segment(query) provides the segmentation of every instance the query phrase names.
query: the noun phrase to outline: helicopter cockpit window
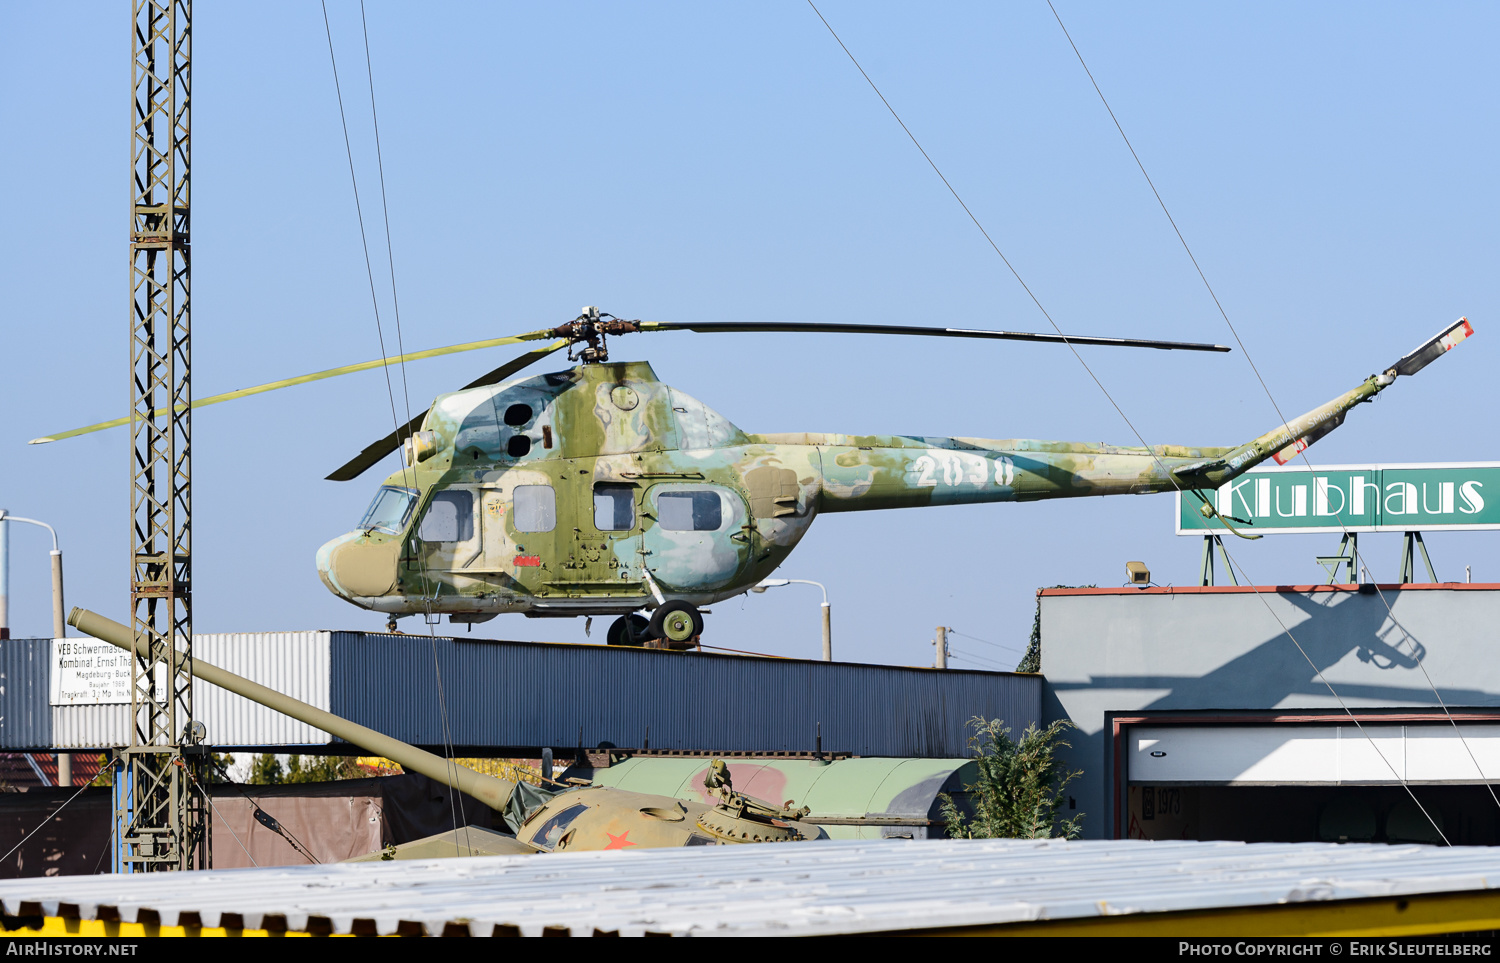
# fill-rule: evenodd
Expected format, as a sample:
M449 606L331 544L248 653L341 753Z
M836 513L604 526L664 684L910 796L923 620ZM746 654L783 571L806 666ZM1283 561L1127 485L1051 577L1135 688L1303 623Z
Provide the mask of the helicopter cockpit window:
M457 489L440 492L434 495L423 517L417 535L424 542L458 542L467 541L473 537L474 530L473 507L473 492L466 490Z
M635 524L634 486L602 484L594 488L594 526L600 531L627 531L633 528Z
M362 530L375 530L397 535L404 529L416 499L416 492L410 490L383 486L377 493L359 525Z
M722 500L717 492L709 491L660 492L657 497L658 522L663 529L671 531L716 531L722 526Z
M518 532L548 532L554 530L556 523L556 503L555 490L549 485L518 485L514 490L513 524Z

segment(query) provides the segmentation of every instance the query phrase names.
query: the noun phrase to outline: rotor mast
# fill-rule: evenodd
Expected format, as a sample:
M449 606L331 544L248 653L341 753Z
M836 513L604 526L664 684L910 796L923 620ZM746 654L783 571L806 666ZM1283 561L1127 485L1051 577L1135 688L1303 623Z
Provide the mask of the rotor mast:
M123 771L116 774L118 830L125 872L205 868L209 865L207 804L203 793L204 757L193 715L191 585L191 420L189 298L189 204L191 0L133 0L133 83L131 277L131 591L132 629L147 651L132 658L132 740L122 752Z

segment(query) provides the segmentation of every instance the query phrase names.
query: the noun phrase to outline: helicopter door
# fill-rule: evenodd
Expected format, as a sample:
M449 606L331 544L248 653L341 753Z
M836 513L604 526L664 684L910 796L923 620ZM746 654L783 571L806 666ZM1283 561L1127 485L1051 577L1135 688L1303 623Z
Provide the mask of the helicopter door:
M637 507L639 486L626 483L598 483L591 486L581 478L574 495L578 498L578 523L574 528L574 538L567 566L571 594L586 596L635 595L640 589L637 576L631 574L636 554L634 539L639 533L640 523Z
M475 563L481 553L481 544L477 536L475 491L465 488L450 488L435 493L430 500L417 528L415 543L420 570L433 574L460 571ZM437 591L434 585L423 589L424 594Z
M663 585L682 592L711 591L729 585L749 560L749 541L742 536L747 520L746 506L740 496L727 488L702 484L667 484L653 487L648 494L647 507L656 522L642 535L652 575Z

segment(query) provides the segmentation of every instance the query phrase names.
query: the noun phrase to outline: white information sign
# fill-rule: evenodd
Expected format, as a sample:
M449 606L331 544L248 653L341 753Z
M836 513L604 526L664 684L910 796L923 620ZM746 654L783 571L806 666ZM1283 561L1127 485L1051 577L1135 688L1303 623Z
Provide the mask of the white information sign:
M90 639L53 639L52 646L50 705L77 705L130 704L131 666L129 653L111 644Z

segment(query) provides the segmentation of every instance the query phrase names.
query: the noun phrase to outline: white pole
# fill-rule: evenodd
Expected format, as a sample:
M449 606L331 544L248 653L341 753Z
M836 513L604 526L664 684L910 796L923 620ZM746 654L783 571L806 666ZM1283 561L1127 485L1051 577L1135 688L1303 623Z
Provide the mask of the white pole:
M831 636L831 606L825 600L822 604L822 624L823 662L833 662Z
M63 587L62 553L55 549L50 552L51 560L53 618L53 639L63 639L66 635L66 628ZM72 761L71 754L63 752L57 755L58 771L58 785L68 787L73 786Z
M9 525L5 518L6 511L0 508L0 639L9 639L9 617L8 608L9 586Z
M935 643L937 652L936 655L936 667L940 669L947 669L947 628L942 626L936 627L936 636Z

